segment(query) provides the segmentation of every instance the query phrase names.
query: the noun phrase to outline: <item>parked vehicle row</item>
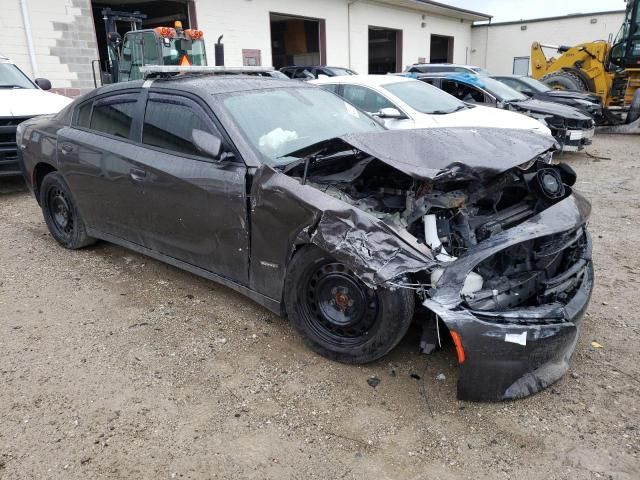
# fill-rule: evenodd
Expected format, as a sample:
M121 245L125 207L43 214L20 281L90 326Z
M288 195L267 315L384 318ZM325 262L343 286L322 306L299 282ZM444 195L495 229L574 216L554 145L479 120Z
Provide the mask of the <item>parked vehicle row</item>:
M538 120L548 126L552 133L564 151L578 151L592 143L592 139L595 132L595 123L592 117L575 108L557 103L548 102L530 98L505 84L491 77L465 74L413 74L418 79L435 86L463 101L469 103L480 104L524 114Z
M516 113L465 103L431 85L406 77L390 75L358 75L320 79L311 82L339 95L362 110L381 119L386 127L392 129L402 129L444 127L486 127L524 129L551 136L550 130L537 120Z
M67 249L79 249L100 240L112 242L229 286L289 320L311 349L333 360L357 364L379 359L396 346L414 320L422 326L424 350L431 351L448 331L455 346L460 368L458 396L467 400L499 400L525 397L551 384L566 372L593 286L590 237L586 227L591 204L574 189L575 175L568 165L549 163L557 146L542 124L523 115L466 104L424 83L392 75L387 83L374 78L366 85L351 85L338 76L319 85L267 77L188 73L104 86L73 102L57 114L30 119L18 125L17 138L23 174L40 207L52 237ZM433 128L389 130L357 105L388 121ZM480 117L495 127L477 126Z

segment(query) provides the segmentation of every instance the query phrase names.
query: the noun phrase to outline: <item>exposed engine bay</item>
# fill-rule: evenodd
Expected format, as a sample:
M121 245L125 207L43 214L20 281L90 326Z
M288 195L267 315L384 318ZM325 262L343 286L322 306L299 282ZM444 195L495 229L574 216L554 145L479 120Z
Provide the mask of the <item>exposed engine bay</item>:
M399 230L408 232L419 242L429 247L437 261L444 266L462 256L470 249L497 234L524 222L569 195L576 178L572 169L565 164L555 165L550 164L551 155L547 153L484 181L454 170L446 172L432 180L415 179L372 157L355 149L326 156L318 155L307 159L290 172L302 182L372 215ZM479 311L491 311L567 300L571 288L579 285L579 280L566 273L580 266L580 248L584 247L585 239L580 230L566 235L518 244L483 261L468 275L461 293L467 307ZM443 269L436 268L428 272L420 272L414 275L412 286L421 285L435 289ZM556 278L562 272L562 278Z

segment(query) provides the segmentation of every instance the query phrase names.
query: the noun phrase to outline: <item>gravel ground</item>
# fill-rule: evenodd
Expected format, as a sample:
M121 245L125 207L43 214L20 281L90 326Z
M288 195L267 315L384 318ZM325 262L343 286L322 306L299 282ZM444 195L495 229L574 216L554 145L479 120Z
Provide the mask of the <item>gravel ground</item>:
M494 405L456 401L456 355L451 347L427 357L417 353L418 333L414 331L386 358L365 366L347 366L327 361L306 349L285 321L226 288L107 243L74 252L59 248L48 233L38 207L19 182L0 181L0 479L62 478L268 478L483 479L640 479L640 354L638 219L640 182L637 137L598 136L588 153L564 156L579 172L579 187L593 202L592 230L597 284L570 373L546 391L525 400ZM374 375L381 381L374 389L367 381Z

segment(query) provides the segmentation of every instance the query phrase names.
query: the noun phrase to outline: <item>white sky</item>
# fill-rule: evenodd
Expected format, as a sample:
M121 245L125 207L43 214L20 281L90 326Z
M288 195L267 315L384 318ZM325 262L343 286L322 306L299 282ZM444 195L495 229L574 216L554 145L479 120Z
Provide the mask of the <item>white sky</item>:
M577 13L588 13L615 10L625 10L625 0L439 0L440 2L454 6L484 13L494 16L493 22L497 22L555 16Z

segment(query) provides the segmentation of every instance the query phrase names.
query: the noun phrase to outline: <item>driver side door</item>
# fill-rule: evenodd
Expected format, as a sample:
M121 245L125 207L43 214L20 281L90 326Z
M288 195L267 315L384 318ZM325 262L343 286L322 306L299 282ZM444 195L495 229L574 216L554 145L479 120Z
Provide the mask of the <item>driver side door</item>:
M151 90L147 102L141 128L141 150L131 177L138 190L138 204L130 206L136 213L144 246L154 251L215 273L242 284L248 284L248 258L249 247L246 187L246 167L223 134L212 113L205 104L195 97ZM193 141L193 130L199 130L221 138L228 152L219 158L212 158L201 152Z

